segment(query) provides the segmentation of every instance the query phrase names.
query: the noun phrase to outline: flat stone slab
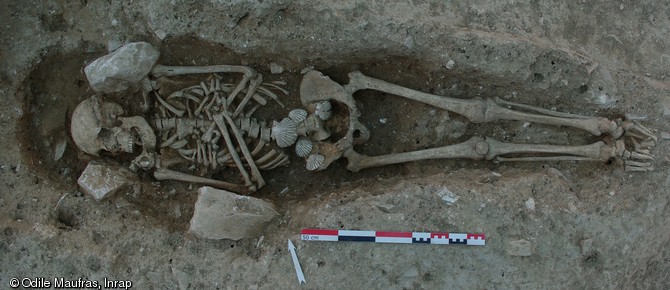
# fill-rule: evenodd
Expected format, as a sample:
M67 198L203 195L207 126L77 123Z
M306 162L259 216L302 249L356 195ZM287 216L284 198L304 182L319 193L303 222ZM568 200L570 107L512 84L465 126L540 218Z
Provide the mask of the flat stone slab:
M90 85L96 92L105 93L121 92L138 83L149 74L159 57L159 52L151 44L144 42L134 42L125 45L113 52L97 59L85 67L84 70Z
M256 198L235 194L231 192L210 187L201 187L200 189L193 216L190 222L189 232L199 237L209 239L223 239L238 240L244 238L258 236L265 225L278 215L272 203Z
M79 178L78 183L84 193L90 194L92 196L98 201L111 197L119 190L128 186L136 180L136 176L129 170L118 165L102 163L93 161L88 164L86 168Z

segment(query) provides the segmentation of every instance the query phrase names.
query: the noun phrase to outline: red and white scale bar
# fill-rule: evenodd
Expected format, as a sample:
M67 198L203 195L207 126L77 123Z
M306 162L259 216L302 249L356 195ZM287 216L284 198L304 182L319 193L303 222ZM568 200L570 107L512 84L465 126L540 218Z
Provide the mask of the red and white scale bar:
M383 243L395 243L410 244L414 243L447 245L451 244L470 245L476 245L481 246L485 245L485 234L456 233L438 232L391 232L375 231L353 230L338 230L316 229L303 229L301 232L301 240L314 241L353 241Z

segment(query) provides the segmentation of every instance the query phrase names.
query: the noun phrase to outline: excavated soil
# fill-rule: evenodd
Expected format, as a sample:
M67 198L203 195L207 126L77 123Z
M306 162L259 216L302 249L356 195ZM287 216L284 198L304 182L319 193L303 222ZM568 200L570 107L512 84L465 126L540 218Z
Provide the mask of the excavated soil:
M670 7L661 1L556 3L552 1L479 3L312 1L285 3L278 1L245 1L230 3L191 1L93 2L5 2L0 13L4 30L0 36L0 129L3 154L0 158L0 250L0 285L7 288L12 278L116 279L130 280L136 288L284 289L298 287L285 240L293 239L310 289L357 288L423 289L428 288L670 288L670 232L668 211L670 90L667 47ZM291 154L291 165L262 173L268 185L252 195L274 202L281 216L268 225L261 237L232 241L200 240L187 232L197 195L197 186L176 182L155 182L148 172L139 172L140 184L101 203L79 192L77 179L89 161L101 159L128 166L131 156L89 156L77 149L68 132L72 112L78 103L94 94L82 72L85 65L122 44L134 41L149 41L161 51L159 63L169 65L243 64L254 68L268 81L285 81L290 95L281 97L286 107L270 102L254 115L263 120L282 119L291 109L301 107L298 90L304 68L315 69L345 85L352 70L426 93L459 98L496 98L576 114L639 120L661 137L652 152L655 157L653 172L625 172L616 162L521 162L503 163L463 160L430 160L349 172L343 158L321 172L307 172L303 160ZM604 139L575 129L512 121L475 124L460 115L374 90L355 93L362 121L372 133L370 141L355 148L366 155L398 153L459 143L476 136L517 143L581 145ZM486 232L487 246L477 247L301 242L298 235L300 228L323 228L419 231ZM153 116L141 111L142 94L130 92L103 96L124 106L131 115ZM512 245L522 239L531 242L531 256L515 256ZM270 62L284 67L283 73L271 74ZM222 174L220 178L235 178L234 174Z

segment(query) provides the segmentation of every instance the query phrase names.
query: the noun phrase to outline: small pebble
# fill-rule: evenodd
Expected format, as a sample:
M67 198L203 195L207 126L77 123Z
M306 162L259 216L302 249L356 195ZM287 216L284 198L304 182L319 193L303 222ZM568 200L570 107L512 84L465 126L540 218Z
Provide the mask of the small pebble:
M181 207L178 205L176 205L173 210L174 214L174 215L176 218L180 218L182 216Z
M119 40L113 39L111 40L109 40L107 44L107 48L109 52L112 52L122 46L123 43Z
M419 272L418 271L415 267L412 267L406 271L405 272L403 275L403 277L415 277L419 276Z
M290 188L286 187L279 193L284 194L288 193L289 189Z
M178 285L180 290L185 290L189 288L191 279L190 275L185 272L179 270L174 267L171 267L172 273L177 282Z
M164 40L167 36L167 32L161 29L156 29L154 32L157 37L161 40Z
M445 67L448 69L453 69L455 65L455 62L454 61L450 59L446 64Z
M588 256L591 252L593 242L592 239L588 238L590 239L585 239L580 241L580 246L581 254L585 256Z
M379 122L383 124L387 123L387 118L381 118L380 117Z
M412 36L410 36L406 38L403 45L407 48L409 49L413 49L415 42L414 44L414 40Z
M59 160L63 157L65 150L67 146L67 140L64 139L57 143L54 150L54 161L58 161Z
M129 206L131 206L131 203L126 200L126 199L122 197L119 197L114 200L114 205L115 203L116 208L121 208Z
M525 206L530 210L535 210L535 202L533 198L532 197L530 198L525 202Z
M270 64L270 70L272 74L281 74L284 70L284 68L276 63L272 62Z
M301 74L305 74L315 69L314 68L313 66L309 66L311 67L306 67L301 70L300 73Z
M532 245L530 241L523 239L518 240L512 241L508 243L507 252L508 255L515 256L531 256L532 254Z
M443 201L449 205L453 205L459 198L458 196L446 188L444 188L437 193L437 194Z
M663 113L663 117L670 117L670 97L667 97L661 101L661 112Z

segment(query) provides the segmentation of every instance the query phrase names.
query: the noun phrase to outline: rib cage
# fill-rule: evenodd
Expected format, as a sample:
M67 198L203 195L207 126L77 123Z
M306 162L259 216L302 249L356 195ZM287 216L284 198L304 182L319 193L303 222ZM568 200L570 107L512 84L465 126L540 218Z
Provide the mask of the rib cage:
M222 137L222 133L213 118L217 115L224 114L229 116L239 113L232 119L236 129L227 124L227 131L238 130L244 137L244 145L239 142L234 144L236 154L242 162L245 168L253 167L245 157L240 146L244 146L249 149L252 161L259 170L267 170L289 164L289 156L279 148L273 148L271 141L271 124L249 117L259 107L267 103L266 96L279 102L276 95L268 87L279 89L283 92L288 93L275 84L261 84L251 96L254 103L249 104L243 99L226 97L234 89L234 85L220 83L220 76L214 75L208 79L209 86L204 81L197 85L172 92L165 100L156 92L156 97L159 103L157 116L151 122L160 137L160 147L174 149L183 158L198 167L204 166L205 169L216 169L223 165L230 167L237 166L229 149ZM247 95L248 87L241 90L242 96ZM238 142L230 133L229 139Z

